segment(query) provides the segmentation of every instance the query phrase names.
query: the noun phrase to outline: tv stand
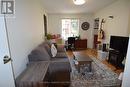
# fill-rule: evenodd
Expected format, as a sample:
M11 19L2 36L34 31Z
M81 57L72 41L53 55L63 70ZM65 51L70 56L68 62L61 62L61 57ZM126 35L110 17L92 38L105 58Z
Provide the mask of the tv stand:
M117 68L122 68L123 67L122 62L124 58L123 53L120 52L116 50L109 50L109 57L108 62L112 64Z

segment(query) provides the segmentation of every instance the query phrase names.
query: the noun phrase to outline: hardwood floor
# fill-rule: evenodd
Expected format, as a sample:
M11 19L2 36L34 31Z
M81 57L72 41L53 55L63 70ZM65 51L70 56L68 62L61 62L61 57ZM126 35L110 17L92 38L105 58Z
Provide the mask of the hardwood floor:
M123 69L116 69L116 67L111 64L106 61L108 60L105 60L101 62L110 68L110 69L119 75L122 71L123 73ZM77 50L84 53L90 56L94 56L92 57L97 58L97 50L91 49L88 49L84 50ZM72 59L73 55L72 51L67 51L67 55L68 55L70 59L71 57Z

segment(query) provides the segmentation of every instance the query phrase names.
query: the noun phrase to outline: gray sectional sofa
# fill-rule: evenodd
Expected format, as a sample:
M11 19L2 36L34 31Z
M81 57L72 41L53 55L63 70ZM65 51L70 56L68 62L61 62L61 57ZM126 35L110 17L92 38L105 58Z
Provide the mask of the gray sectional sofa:
M59 87L62 87L63 85L67 86L66 85L68 86L70 83L70 76L71 68L69 60L65 51L64 46L60 45L55 46L57 47L57 53L56 57L52 57L51 52L51 46L52 42L50 41L46 41L42 43L37 47L33 50L32 51L28 56L29 62L44 61L50 61L50 64L48 69L48 73L49 73L48 77L47 77L49 82L51 83L55 82L60 84L50 84L48 85L54 85L50 87L58 87L58 85L60 85ZM59 83L63 83L61 84Z

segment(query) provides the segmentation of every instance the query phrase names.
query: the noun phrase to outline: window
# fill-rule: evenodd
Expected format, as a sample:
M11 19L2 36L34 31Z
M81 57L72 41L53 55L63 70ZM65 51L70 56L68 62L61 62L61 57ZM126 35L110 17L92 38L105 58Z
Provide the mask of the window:
M62 19L62 36L64 40L67 40L68 37L77 36L79 36L79 20L77 19Z

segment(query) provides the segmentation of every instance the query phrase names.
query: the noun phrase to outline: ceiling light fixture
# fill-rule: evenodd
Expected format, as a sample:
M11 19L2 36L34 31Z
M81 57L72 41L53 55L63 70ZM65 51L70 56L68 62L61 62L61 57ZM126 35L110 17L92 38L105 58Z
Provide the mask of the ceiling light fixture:
M83 5L85 2L85 0L73 0L74 4L77 5Z

